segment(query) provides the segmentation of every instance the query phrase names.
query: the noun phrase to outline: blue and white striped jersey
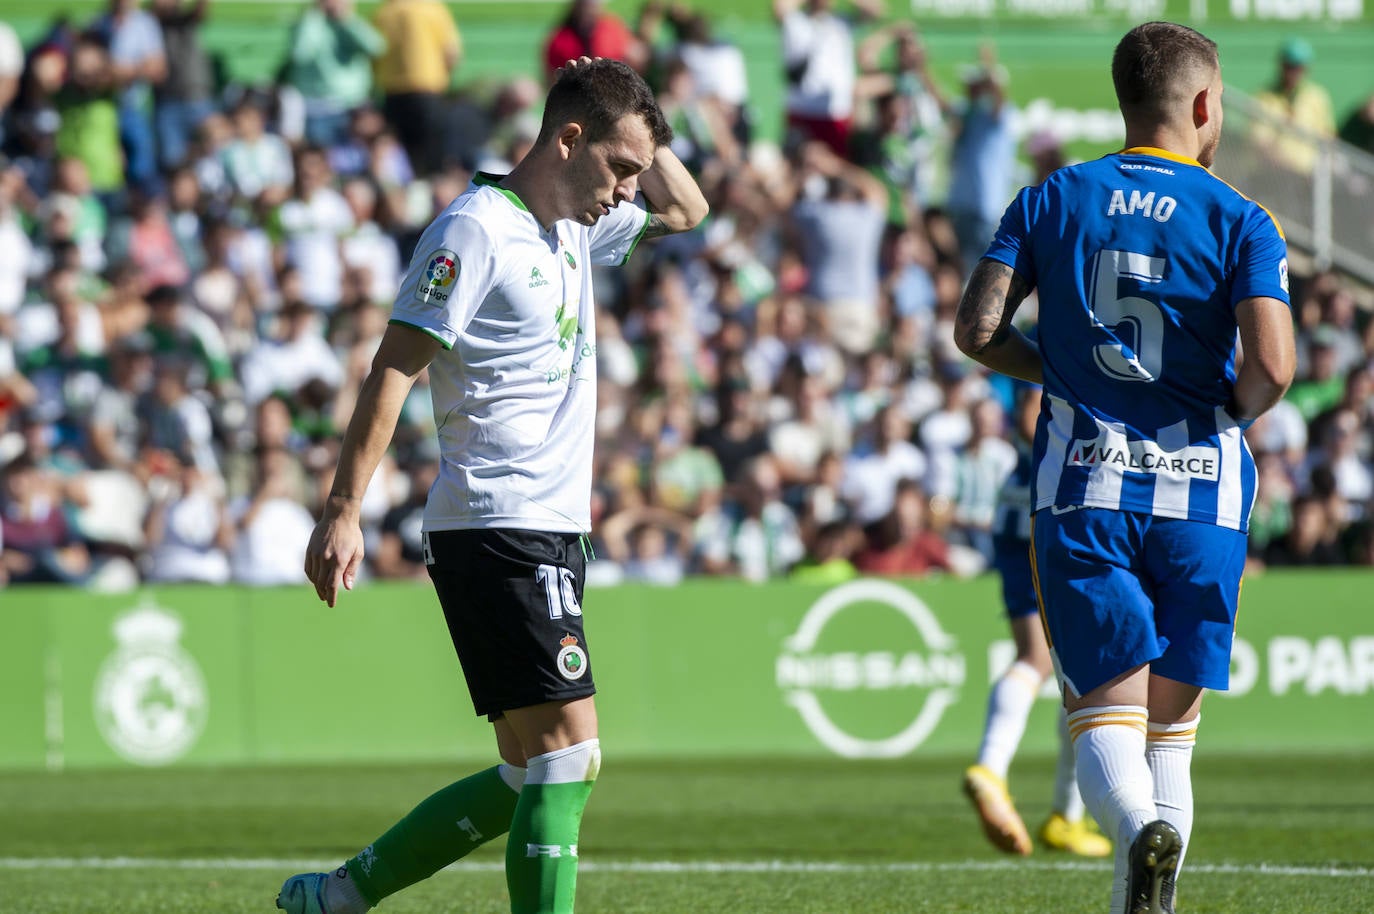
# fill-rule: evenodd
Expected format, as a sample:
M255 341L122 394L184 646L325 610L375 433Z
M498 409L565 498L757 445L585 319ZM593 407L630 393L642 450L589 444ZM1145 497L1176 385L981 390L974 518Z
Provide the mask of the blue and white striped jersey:
M1039 290L1038 340L1044 363L1045 384L1034 449L1033 508L1090 506L1194 520L1246 531L1256 483L1254 464L1237 422L1226 411L1235 379L1236 305L1246 298L1265 296L1288 302L1286 244L1274 218L1192 160L1155 148L1136 148L1057 171L1041 185L1023 189L1009 208L986 256L1008 265Z

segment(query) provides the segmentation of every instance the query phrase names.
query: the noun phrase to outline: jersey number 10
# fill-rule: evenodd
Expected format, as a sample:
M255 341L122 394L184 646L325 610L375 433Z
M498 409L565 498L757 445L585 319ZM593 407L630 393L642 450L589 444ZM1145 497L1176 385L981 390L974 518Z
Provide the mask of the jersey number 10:
M1102 250L1096 256L1096 267L1091 294L1093 326L1101 327L1117 338L1117 342L1094 346L1094 359L1098 368L1110 378L1127 381L1152 382L1158 379L1163 369L1164 318L1158 303L1133 295L1119 296L1119 280L1129 279L1142 284L1162 282L1166 262L1164 258L1117 250Z
M543 585L548 603L550 619L555 620L562 618L565 612L570 615L581 616L582 612L575 590L575 580L573 572L569 569L547 564L540 564L536 571L536 580Z

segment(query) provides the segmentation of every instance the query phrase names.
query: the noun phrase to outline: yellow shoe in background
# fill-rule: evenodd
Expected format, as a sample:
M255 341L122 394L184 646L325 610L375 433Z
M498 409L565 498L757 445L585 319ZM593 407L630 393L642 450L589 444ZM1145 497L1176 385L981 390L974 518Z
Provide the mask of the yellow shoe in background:
M963 781L963 790L974 805L988 840L1003 852L1028 856L1032 850L1032 843L1025 825L1018 813L1002 779L984 766L974 765L966 770Z
M1106 857L1112 854L1111 841L1101 834L1086 818L1071 823L1058 812L1051 814L1040 830L1039 836L1042 843L1051 849L1066 851L1076 855L1088 857Z

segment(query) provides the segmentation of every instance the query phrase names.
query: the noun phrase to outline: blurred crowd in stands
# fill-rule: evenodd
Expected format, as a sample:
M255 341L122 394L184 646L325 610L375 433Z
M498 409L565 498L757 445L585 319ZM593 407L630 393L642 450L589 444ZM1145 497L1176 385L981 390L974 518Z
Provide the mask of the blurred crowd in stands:
M0 95L5 163L0 176L0 582L62 582L112 588L171 581L297 584L313 516L329 486L337 447L418 233L480 170L504 173L535 138L544 86L530 78L464 83L461 30L438 0L385 0L365 19L344 0L303 5L275 80L259 85L227 84L202 42L207 0L114 0L92 21L61 18L27 48L0 22ZM976 573L985 566L1000 483L1016 462L1015 390L962 359L951 343L951 319L965 279L1015 190L1065 163L1054 135L1017 136L1007 74L990 47L961 70L956 90L932 78L921 36L911 24L880 25L874 0L834 10L823 0L775 3L786 83L786 140L760 141L742 54L688 5L650 2L627 24L593 0L575 0L543 39L546 77L578 54L618 57L643 70L676 130L675 149L697 174L713 208L703 228L641 248L628 269L598 276L600 380L592 580L672 583L689 574L838 581L859 574ZM1335 274L1293 278L1301 367L1291 395L1247 433L1262 473L1251 538L1255 560L1273 564L1373 563L1374 324ZM422 577L421 510L436 469L435 419L423 377L363 505L371 576ZM1363 107L1348 128L1368 145L1374 105ZM1283 53L1300 64L1311 51L1295 44Z

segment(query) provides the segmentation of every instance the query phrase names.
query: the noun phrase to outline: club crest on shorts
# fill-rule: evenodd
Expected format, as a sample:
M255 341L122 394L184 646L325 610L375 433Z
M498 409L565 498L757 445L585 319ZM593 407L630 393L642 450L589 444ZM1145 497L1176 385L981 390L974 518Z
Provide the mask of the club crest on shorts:
M566 679L574 681L583 677L587 670L587 657L585 651L578 645L578 639L570 634L566 634L560 641L562 647L557 656L556 660L559 672Z

